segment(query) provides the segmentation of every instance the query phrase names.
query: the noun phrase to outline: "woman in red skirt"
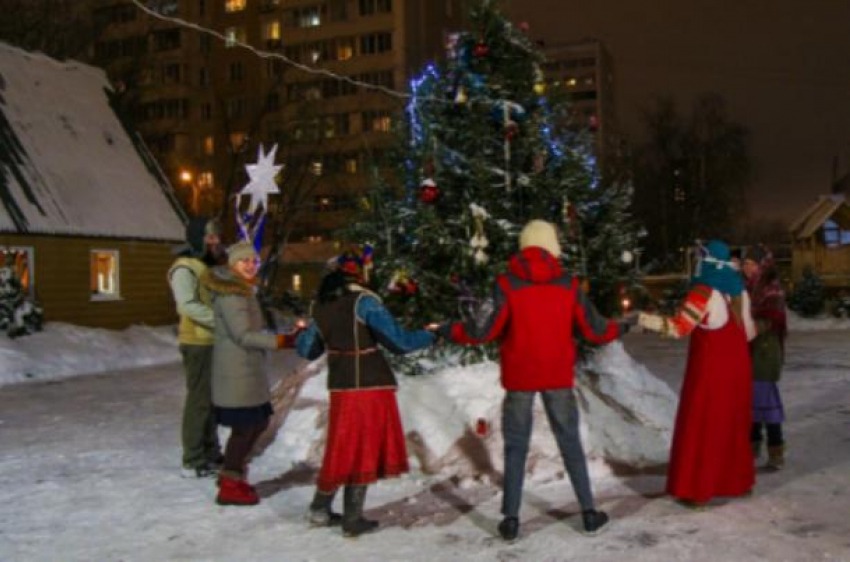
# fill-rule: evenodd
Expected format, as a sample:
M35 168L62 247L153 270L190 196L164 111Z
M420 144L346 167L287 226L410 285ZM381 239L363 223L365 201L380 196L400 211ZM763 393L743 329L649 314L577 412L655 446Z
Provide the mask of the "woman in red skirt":
M378 523L363 518L362 513L367 485L379 479L396 476L408 471L405 440L395 396L396 380L378 344L394 353L401 354L424 348L435 342L435 334L422 330L409 332L400 327L381 302L380 298L365 287L371 262L371 248L350 250L337 260L336 270L325 276L319 289L318 301L311 312L315 321L297 340L298 354L309 359L317 358L326 352L328 356L328 388L330 392L329 420L325 454L310 512L310 522L315 525L333 525L341 520L344 534L350 537L374 530ZM330 510L334 496L339 486L344 486L344 513L342 517Z
M754 465L749 440L752 412L752 377L748 341L755 335L747 293L743 289L743 280L735 265L730 262L729 249L723 242L713 241L704 247L700 246L700 257L690 290L677 315L671 318L641 313L639 322L643 327L677 339L691 334L687 365L674 431L667 481L667 492L688 506L699 506L718 496L741 496L750 493L755 481Z

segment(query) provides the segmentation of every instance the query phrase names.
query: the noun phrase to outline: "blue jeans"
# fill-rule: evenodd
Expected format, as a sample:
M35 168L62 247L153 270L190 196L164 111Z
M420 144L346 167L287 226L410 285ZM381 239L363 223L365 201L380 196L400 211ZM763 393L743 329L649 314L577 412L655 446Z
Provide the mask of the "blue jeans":
M518 517L520 509L526 462L532 427L532 412L536 391L508 391L503 401L502 420L505 464L504 473L502 514L507 517ZM573 389L540 391L548 419L576 495L582 510L595 509L586 462L579 431L579 414Z

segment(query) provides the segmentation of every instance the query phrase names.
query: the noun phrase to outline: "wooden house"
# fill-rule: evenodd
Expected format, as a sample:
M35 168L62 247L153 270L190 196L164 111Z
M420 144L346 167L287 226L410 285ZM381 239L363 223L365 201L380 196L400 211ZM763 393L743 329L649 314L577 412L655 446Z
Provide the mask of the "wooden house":
M804 269L809 267L822 279L827 287L850 287L850 204L842 193L828 196L822 196L791 225L792 243L792 278L795 282L801 279Z
M110 105L111 89L103 71L77 62L61 62L0 43L0 251L5 259L13 262L25 286L44 308L46 320L119 329L135 323L164 324L176 321L174 306L165 276L173 260L172 247L183 240L185 217L167 181L137 136L123 125Z

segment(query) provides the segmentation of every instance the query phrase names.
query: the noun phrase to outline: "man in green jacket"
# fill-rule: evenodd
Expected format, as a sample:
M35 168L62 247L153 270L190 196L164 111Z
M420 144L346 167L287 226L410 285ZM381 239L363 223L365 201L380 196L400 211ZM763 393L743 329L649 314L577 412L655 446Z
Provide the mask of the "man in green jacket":
M221 253L220 231L216 221L200 217L189 220L186 229L186 245L168 272L168 279L176 304L179 316L178 337L186 378L187 393L184 406L181 431L183 452L182 473L184 477L204 478L214 476L222 461L211 400L211 375L213 344L214 315L207 290L198 282L209 267L215 265Z

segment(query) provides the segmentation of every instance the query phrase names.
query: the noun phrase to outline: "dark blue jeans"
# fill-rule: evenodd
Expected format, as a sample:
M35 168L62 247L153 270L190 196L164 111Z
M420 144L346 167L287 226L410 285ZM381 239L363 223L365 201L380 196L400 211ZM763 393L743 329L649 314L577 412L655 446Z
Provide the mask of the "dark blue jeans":
M526 462L532 427L532 411L536 392L508 391L504 399L502 414L502 427L504 442L505 467L504 472L502 513L507 517L518 517L521 502ZM579 413L572 389L560 389L540 392L548 419L576 495L582 510L595 509L586 462L579 431Z

